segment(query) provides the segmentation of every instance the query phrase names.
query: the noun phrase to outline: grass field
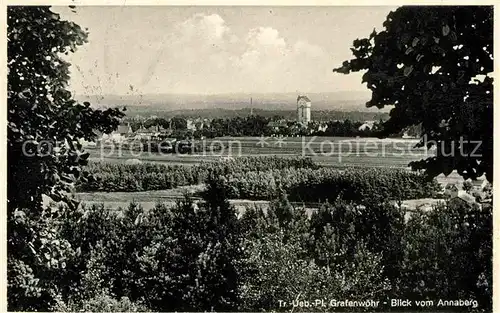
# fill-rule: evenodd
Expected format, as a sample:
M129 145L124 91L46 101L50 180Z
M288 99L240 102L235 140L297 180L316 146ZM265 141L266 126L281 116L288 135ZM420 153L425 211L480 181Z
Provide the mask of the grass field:
M334 167L354 166L367 167L386 167L407 168L409 162L429 157L430 153L422 149L413 148L417 140L399 139L356 138L326 137L285 138L281 139L268 137L264 139L256 137L247 137L211 139L204 142L207 147L219 145L224 148L220 151L197 154L166 154L132 151L116 147L112 149L90 148L91 160L109 162L122 163L129 159L138 159L144 162L184 165L193 165L205 161L215 161L221 158L244 156L261 156L268 155L285 157L300 156L310 156L314 162L323 166ZM199 190L203 186L189 186L170 190L137 192L110 192L80 193L76 195L78 199L88 203L102 203L109 208L126 207L131 202L138 202L145 208L151 208L158 202L174 203L176 199L182 198L183 192ZM464 179L454 172L448 176L441 175L437 177L438 182L443 186L449 183L460 185ZM266 201L231 200L233 204L241 210L250 205L267 205Z
M296 156L309 156L317 163L324 166L360 166L383 167L395 167L402 168L407 167L409 162L425 158L431 154L423 149L415 149L416 140L398 139L356 138L332 137L294 137L280 138L267 137L263 138L255 137L242 137L234 138L228 137L202 141L198 142L208 148L220 147L220 151L209 151L204 153L178 154L134 151L128 148L121 148L117 145L112 148L88 148L91 154L91 159L109 162L123 162L129 159L138 159L145 162L149 162L187 165L196 164L202 161L214 161L221 158L228 157L267 155L287 157Z

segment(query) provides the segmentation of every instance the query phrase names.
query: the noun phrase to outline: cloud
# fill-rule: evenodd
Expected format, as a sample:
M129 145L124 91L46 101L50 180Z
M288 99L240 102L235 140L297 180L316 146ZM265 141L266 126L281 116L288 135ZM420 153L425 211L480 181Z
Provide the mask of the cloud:
M246 83L250 83L254 88L256 92L271 92L277 90L289 91L296 90L309 90L314 89L318 79L321 79L323 68L327 68L329 61L326 54L321 47L309 43L305 41L299 41L292 44L288 43L280 34L278 30L270 27L260 27L249 30L246 40L247 48L234 64L237 69L245 75ZM239 86L239 89L244 89L248 86Z
M105 63L101 60L98 46L88 47L89 52L100 63L93 70L92 75L96 77L103 93L130 93L128 86L133 85L135 94L158 93L203 93L305 91L317 89L318 85L325 84L325 77L333 75L330 70L332 63L322 47L310 43L305 39L291 43L281 35L278 29L266 25L245 30L234 31L219 14L195 14L166 28L158 19L149 23L158 27L145 34L136 32L132 29L123 35L127 40L116 39L119 51L107 50L104 54L110 55ZM81 81L89 81L90 72L86 77L81 76ZM108 71L118 74L110 75ZM114 59L113 55L121 55Z
M282 49L286 47L285 39L279 36L279 31L270 27L257 27L259 28L254 28L249 31L247 37L247 41L251 46L258 47L274 47L277 49Z
M208 15L196 14L178 25L169 40L164 55L168 55L173 66L169 66L169 70L160 68L154 74L175 76L163 87L174 92L182 92L194 89L202 93L242 92L244 91L263 92L301 90L311 90L317 85L317 81L329 67L329 61L326 54L321 47L311 44L304 40L289 44L276 28L262 26L250 29L244 34L236 35L225 22L223 18L216 14Z
M216 43L222 41L220 40L229 39L225 36L229 34L229 27L227 27L223 18L217 14L208 15L196 14L176 26L176 31L174 35L179 42L189 42L195 40L202 40L203 43Z
M63 18L89 29L89 42L78 49L77 53L64 56L72 65L70 87L77 94L88 95L105 94L200 93L288 91L312 92L344 90L357 90L363 93L366 88L360 83L363 72L344 75L332 73L331 69L352 57L350 49L353 39L363 37L383 21L391 8L384 7L346 8L309 8L304 12L303 8L280 10L279 14L271 14L267 8L192 7L95 7L89 6L79 8L75 14L65 6L55 6L51 9L61 13ZM306 11L309 19L307 23L300 23ZM352 24L352 16L358 17L359 23ZM132 93L129 84L135 86Z

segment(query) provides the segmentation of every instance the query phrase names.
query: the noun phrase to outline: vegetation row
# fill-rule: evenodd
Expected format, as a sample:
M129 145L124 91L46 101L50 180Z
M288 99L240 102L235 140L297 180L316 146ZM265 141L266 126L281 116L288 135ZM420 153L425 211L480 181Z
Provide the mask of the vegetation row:
M90 163L87 169L93 176L78 185L78 191L104 191L108 192L119 191L140 191L169 189L181 186L201 184L212 174L222 177L223 184L229 199L273 200L284 190L290 195L290 200L307 202L330 201L340 198L347 200L365 199L375 201L391 199L396 200L435 197L441 189L436 180L429 180L422 174L399 169L355 168L341 170L330 168L320 168L309 158L249 157L244 157L216 162L204 162L199 165L190 166L149 164L132 164Z
M119 164L100 162L89 163L86 169L90 175L77 186L77 190L86 192L97 191L104 191L108 192L119 191L140 191L170 189L180 186L199 184L204 182L210 173L222 176L237 173L245 173L251 171L265 171L274 169L295 168L306 168L315 169L319 167L309 158L295 157L297 158L283 158L270 156L272 157L241 157L214 162L203 162L198 165L189 166L175 165L167 165L146 163L138 164Z
M264 172L254 171L242 173L231 173L223 178L223 183L227 191L229 198L237 199L268 200L275 199L283 190L289 194L290 200L297 201L313 202L333 200L340 198L347 200L365 200L369 201L400 200L434 197L442 190L436 180L429 180L422 174L399 169L355 168L344 170L329 168L310 169L304 168L267 170Z

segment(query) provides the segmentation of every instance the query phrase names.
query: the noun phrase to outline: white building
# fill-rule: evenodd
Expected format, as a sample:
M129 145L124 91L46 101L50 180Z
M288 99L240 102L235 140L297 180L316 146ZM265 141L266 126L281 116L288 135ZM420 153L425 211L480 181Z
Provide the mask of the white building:
M297 99L297 119L299 123L308 124L311 120L311 100L306 96L299 95Z
M365 121L358 129L359 131L372 130L374 126L375 122L373 121Z
M321 132L325 132L328 128L328 125L325 123L323 123L319 125L317 131Z
M124 136L124 137L133 135L133 132L129 122L126 124L122 124L118 126L116 130L112 132L112 135L119 135Z
M191 119L187 119L186 121L187 123L187 129L190 130L194 131L196 130L196 126L195 121Z

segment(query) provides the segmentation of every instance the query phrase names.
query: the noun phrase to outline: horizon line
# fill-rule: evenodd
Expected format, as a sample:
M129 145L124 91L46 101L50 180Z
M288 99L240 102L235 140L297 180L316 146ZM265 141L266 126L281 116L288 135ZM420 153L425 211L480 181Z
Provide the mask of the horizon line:
M139 94L129 93L124 94L120 93L93 94L81 94L74 92L73 93L74 96L87 96L91 97L98 96L133 96L156 95L174 95L205 96L228 95L258 95L281 94L296 94L300 95L315 94L338 93L343 93L347 92L352 93L370 93L371 91L367 89L366 91L351 90L329 91L300 92L288 91L259 92L233 92L211 93L180 93L176 92L152 93L143 93Z

